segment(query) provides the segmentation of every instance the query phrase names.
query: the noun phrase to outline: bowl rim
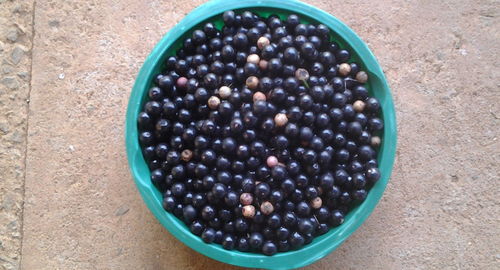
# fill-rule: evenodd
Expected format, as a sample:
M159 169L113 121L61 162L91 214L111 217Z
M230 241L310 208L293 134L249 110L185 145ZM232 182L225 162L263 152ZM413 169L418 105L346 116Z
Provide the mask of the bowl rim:
M395 112L391 93L383 72L375 57L368 47L354 31L331 14L305 3L295 0L240 0L236 1L220 0L212 0L198 7L192 11L164 35L146 59L137 76L130 97L126 117L125 141L128 161L131 172L137 187L144 201L152 213L169 232L186 245L198 252L213 259L226 263L246 267L253 267L269 269L291 269L306 266L324 257L335 249L361 225L372 212L382 196L391 174L395 156L397 136ZM362 59L370 76L370 81L375 81L378 85L377 90L386 97L381 101L384 124L384 139L379 152L379 167L382 175L380 180L372 187L365 201L359 205L355 211L351 211L342 225L332 229L326 234L315 238L313 242L297 250L280 253L270 256L254 253L245 253L234 250L229 251L216 244L206 244L197 236L192 234L186 226L177 218L163 209L161 200L157 197L159 193L149 179L149 170L143 158L138 139L138 133L136 119L141 107L141 102L143 95L150 83L156 63L175 41L192 28L207 19L228 10L257 7L283 9L312 18L326 25L338 35L343 38Z

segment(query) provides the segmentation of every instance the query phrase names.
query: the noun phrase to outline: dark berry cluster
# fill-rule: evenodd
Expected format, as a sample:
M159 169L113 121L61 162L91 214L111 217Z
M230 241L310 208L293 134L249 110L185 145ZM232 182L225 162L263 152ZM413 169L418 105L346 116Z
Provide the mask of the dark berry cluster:
M149 99L138 117L139 139L151 171L151 180L164 195L163 207L185 222L193 234L200 236L205 242L222 244L223 248L262 252L267 255L298 248L311 242L314 237L325 233L332 227L342 224L352 202L365 200L369 187L380 178L375 152L381 141L378 132L383 128L378 100L369 96L364 84L369 78L357 63L350 62L350 53L330 40L330 30L324 25L301 24L298 15L290 15L284 20L272 15L265 19L247 11L237 14L231 10L223 13L224 26L219 30L210 21L185 40L175 56L167 57L164 71L156 77L155 84L149 91Z

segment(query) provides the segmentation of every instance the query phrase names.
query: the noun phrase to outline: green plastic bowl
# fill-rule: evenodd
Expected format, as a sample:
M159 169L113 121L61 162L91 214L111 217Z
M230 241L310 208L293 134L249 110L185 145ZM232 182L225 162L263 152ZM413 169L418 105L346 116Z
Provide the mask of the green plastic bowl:
M126 145L129 164L138 189L148 207L166 229L183 243L196 251L218 261L239 266L270 269L289 269L301 267L312 263L325 256L336 248L360 226L371 213L380 199L388 182L393 165L396 146L396 124L394 107L390 91L383 73L374 56L365 43L347 26L331 15L321 10L298 1L266 0L259 1L251 0L214 0L198 7L190 13L167 33L147 58L138 75L131 94L126 119ZM340 226L332 229L326 234L315 238L313 242L300 249L269 256L260 254L226 250L217 244L206 244L199 237L192 234L184 223L162 208L162 195L150 181L150 172L142 154L138 139L137 117L147 97L148 90L152 85L154 76L159 73L167 56L175 55L175 51L182 46L182 40L192 33L193 29L199 29L204 22L213 22L219 29L223 23L220 15L227 10L249 10L263 16L277 13L283 20L288 14L299 14L303 23L321 23L326 25L333 31L331 38L343 48L349 49L352 55L351 60L360 64L369 74L368 88L371 94L379 99L381 103L383 120L385 125L382 136L382 144L379 151L378 158L382 178L371 188L365 201L353 208L345 218L345 222Z

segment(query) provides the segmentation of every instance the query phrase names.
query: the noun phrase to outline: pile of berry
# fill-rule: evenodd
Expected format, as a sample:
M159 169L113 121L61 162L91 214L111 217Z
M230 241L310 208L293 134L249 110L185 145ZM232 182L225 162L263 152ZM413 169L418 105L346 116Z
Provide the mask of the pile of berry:
M314 237L326 233L331 227L341 225L352 201L364 201L369 187L380 178L375 151L382 141L376 134L383 128L378 100L369 96L365 85L369 76L355 63L349 63L350 53L330 40L329 29L324 25L301 24L298 15L290 15L284 20L272 15L265 19L248 11L238 14L227 10L223 15L224 26L220 31L210 21L186 39L176 55L167 58L164 71L155 78L155 86L149 90L149 99L138 117L139 137L144 156L151 170L151 180L164 195L163 207L186 223L192 233L201 237L205 242L222 244L223 248L262 252L267 255L298 248L311 242Z

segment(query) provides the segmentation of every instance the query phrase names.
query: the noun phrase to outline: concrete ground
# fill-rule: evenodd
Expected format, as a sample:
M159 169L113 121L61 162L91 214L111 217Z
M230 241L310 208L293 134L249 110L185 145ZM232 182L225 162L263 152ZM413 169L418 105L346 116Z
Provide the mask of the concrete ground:
M0 269L234 269L193 252L170 235L155 219L142 202L129 173L123 140L125 111L133 82L142 62L160 38L188 12L205 1L135 1L131 0L115 1L0 0ZM384 197L370 218L337 250L307 269L500 269L500 176L500 81L500 2L492 0L402 1L391 0L353 1L306 0L343 20L367 42L383 67L394 95L398 119L399 141L395 167Z

